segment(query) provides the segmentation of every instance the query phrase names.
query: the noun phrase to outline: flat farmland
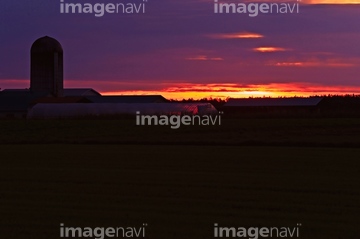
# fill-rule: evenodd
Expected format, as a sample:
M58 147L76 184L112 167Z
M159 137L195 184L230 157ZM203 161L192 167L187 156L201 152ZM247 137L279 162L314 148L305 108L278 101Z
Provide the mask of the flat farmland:
M1 213L0 226L1 238L59 238L60 224L83 227L138 226L147 223L146 238L189 239L213 238L214 223L224 226L243 227L283 226L294 227L297 223L301 223L300 238L315 239L359 238L360 192L360 170L359 163L360 149L351 148L301 147L262 147L185 145L63 144L52 144L8 144L0 146L1 157L0 178L0 209Z

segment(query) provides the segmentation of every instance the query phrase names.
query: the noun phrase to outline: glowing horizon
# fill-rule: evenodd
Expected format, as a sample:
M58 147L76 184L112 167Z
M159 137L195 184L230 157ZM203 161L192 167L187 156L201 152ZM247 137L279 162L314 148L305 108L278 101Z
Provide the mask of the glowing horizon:
M132 84L128 82L123 82L120 84L113 82L83 81L72 80L66 80L64 88L92 88L103 95L161 95L168 99L179 100L193 98L193 99L214 98L219 98L223 99L230 98L268 97L306 97L324 95L345 95L360 94L360 86L350 86L314 84L304 82L294 82L284 83L252 84L228 83L213 83L209 84L187 83L164 83L158 84L156 88L152 89L145 89L149 86L139 83ZM29 89L29 80L23 79L14 80L14 79L3 80L4 86L1 90L8 89Z
M271 84L251 85L245 85L243 86L235 84L208 84L204 85L190 84L186 84L182 87L178 85L157 91L150 91L140 90L136 91L132 90L128 91L101 91L101 95L161 95L168 99L180 100L192 98L196 100L206 98L221 98L219 99L236 98L263 97L272 97L276 98L281 97L306 97L324 95L345 95L360 94L360 86L327 86L304 83L284 83L280 84L272 83Z

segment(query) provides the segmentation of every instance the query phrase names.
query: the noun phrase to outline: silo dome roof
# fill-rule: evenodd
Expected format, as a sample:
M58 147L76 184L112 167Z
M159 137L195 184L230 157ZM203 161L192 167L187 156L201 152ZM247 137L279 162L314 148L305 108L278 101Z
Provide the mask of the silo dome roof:
M46 36L43 37L38 39L33 43L31 48L31 52L63 52L62 46L61 45L56 39Z

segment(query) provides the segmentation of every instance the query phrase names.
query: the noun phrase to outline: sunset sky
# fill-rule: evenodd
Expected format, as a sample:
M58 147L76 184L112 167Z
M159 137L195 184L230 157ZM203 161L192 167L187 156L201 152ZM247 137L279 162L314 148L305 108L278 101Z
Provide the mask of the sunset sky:
M213 0L147 0L145 14L106 14L102 17L96 17L92 14L60 14L60 0L18 0L1 2L0 11L0 88L28 88L30 71L30 46L36 39L46 35L56 38L62 45L64 50L65 88L92 88L104 94L161 94L166 97L175 99L188 98L219 97L306 96L328 94L360 94L360 6L357 0L338 1L334 0L309 0L300 5L300 14L260 14L256 17L250 17L246 14L215 14ZM138 0L73 0L64 2L95 3L143 2ZM255 2L277 2L268 0ZM291 5L297 1L288 1Z

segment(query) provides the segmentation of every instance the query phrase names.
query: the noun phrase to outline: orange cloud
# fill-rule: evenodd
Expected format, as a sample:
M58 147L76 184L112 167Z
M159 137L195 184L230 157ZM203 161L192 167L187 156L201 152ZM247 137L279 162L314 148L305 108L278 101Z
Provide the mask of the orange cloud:
M208 37L212 38L219 39L252 39L263 38L264 36L260 34L256 33L246 32L242 32L238 33L222 34L220 34L211 35Z
M253 48L253 51L258 52L265 53L276 52L280 52L287 51L287 49L278 47L260 47L256 48Z
M197 56L185 58L187 60L203 61L220 61L224 60L223 58L219 57L209 57L204 55L200 55L198 56Z

